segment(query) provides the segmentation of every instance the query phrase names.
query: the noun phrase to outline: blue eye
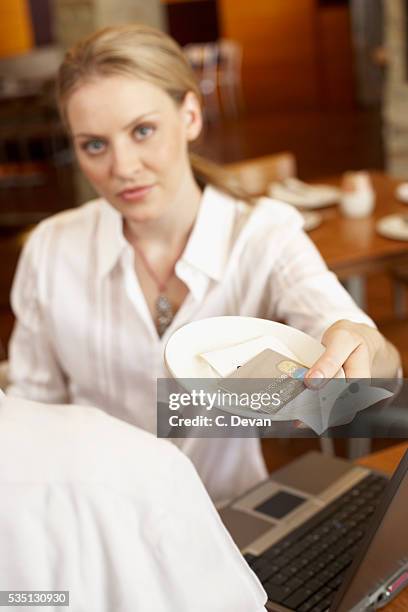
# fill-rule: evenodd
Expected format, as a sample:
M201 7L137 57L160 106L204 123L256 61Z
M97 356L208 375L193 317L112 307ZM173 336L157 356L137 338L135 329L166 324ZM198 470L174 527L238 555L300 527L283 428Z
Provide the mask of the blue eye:
M104 150L105 146L105 143L101 140L95 139L87 142L82 145L82 148L87 152L94 155L100 153Z
M134 133L137 139L142 140L148 138L155 130L154 126L146 124L142 124L144 125L140 125L135 128Z

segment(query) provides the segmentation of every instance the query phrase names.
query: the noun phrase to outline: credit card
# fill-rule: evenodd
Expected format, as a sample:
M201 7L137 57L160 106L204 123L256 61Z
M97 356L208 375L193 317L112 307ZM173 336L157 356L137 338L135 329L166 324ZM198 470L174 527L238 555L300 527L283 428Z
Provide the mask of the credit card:
M303 382L304 377L308 370L306 366L271 349L266 349L238 368L229 376L219 379L218 383L221 390L230 393L246 394L263 393L276 396L278 393L280 400L278 406L274 400L268 405L264 405L258 410L271 414L275 414L284 406L294 399L306 388Z

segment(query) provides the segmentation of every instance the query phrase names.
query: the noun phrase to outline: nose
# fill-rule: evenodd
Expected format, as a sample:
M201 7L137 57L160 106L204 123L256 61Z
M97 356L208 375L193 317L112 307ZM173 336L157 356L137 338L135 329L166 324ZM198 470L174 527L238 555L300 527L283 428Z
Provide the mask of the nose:
M117 178L123 181L131 180L139 173L142 168L142 162L139 153L135 148L123 143L122 144L118 144L112 147L112 158L111 171L114 178Z

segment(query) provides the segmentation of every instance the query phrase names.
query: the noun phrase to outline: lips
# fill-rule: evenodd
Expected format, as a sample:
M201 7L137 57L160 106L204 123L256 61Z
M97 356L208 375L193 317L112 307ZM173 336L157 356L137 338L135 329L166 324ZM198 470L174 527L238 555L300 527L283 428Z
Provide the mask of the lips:
M121 191L118 195L120 198L128 202L138 201L142 199L153 189L153 185L147 185L143 186L131 188Z

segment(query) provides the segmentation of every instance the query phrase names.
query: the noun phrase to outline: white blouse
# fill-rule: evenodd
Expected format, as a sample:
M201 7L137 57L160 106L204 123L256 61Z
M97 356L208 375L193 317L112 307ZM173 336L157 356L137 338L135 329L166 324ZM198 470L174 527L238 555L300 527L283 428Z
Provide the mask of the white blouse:
M266 594L224 527L191 463L171 444L92 408L38 404L15 398L0 399L0 590L69 590L71 612L265 612ZM31 609L24 605L12 609L25 610ZM69 609L51 606L53 611Z
M133 250L123 235L121 215L104 200L99 199L45 220L32 233L20 260L12 292L12 304L17 320L10 347L10 393L43 402L93 405L146 430L156 433L156 379L167 375L163 361L163 350L170 335L179 327L193 320L222 315L240 315L282 320L318 338L335 320L344 319L374 324L357 306L327 267L311 241L302 231L302 217L290 206L264 197L252 208L210 187L206 187L197 219L185 249L175 268L176 274L188 287L189 293L163 337L159 338L135 273ZM236 496L267 475L258 439L180 439L175 442L193 461L210 494L216 502Z

